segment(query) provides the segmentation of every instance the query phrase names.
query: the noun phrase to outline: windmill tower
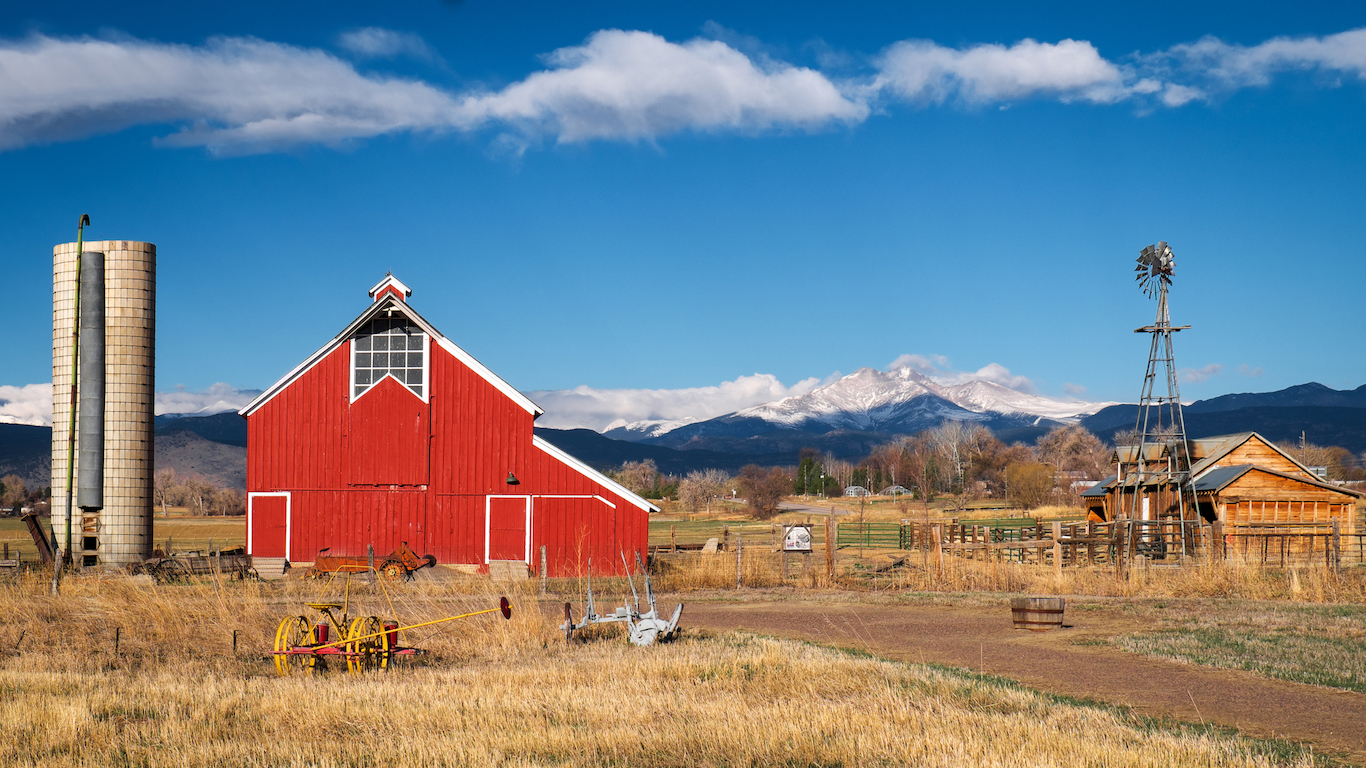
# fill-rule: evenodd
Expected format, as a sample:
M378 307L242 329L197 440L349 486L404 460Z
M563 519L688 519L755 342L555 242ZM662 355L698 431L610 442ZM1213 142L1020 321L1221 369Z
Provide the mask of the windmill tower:
M1135 429L1136 450L1131 457L1131 467L1126 479L1133 487L1128 514L1129 520L1179 520L1182 554L1188 554L1187 522L1198 517L1194 491L1190 483L1190 451L1186 435L1173 349L1172 334L1191 326L1171 326L1167 293L1174 273L1174 254L1165 241L1143 248L1137 260L1136 279L1147 296L1157 298L1158 303L1155 323L1135 330L1153 336ZM1142 537L1165 548L1165 539L1158 542L1154 527L1145 526ZM1163 369L1165 387L1158 383L1158 367Z

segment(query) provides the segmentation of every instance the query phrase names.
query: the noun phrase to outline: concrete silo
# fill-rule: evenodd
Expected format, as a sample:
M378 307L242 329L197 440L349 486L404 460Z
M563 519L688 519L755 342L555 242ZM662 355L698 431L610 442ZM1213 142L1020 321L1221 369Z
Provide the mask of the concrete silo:
M119 240L85 242L85 253L102 252L104 264L105 357L102 508L73 508L71 537L73 561L78 566L139 562L151 553L154 432L155 298L156 248L152 243ZM54 247L53 298L53 343L52 528L60 547L66 548L66 493L71 397L73 328L77 290L76 263L77 243L66 243ZM78 444L75 471L79 471L80 455L95 455ZM91 412L88 407L80 407L77 416ZM85 488L80 499L90 498ZM77 434L83 433L78 419Z

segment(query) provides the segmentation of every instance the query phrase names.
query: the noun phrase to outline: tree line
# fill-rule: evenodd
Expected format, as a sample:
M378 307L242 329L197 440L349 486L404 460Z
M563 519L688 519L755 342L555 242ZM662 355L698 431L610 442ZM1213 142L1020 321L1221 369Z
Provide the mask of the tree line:
M874 494L900 487L913 500L928 506L938 499L961 503L989 497L1030 509L1048 504L1073 505L1089 485L1115 472L1110 460L1115 449L1080 425L1056 426L1033 445L1004 443L984 426L947 420L938 427L881 444L862 460L852 461L829 456L810 448L801 449L796 467L745 466L736 477L716 469L691 472L681 477L662 474L652 460L626 463L608 474L631 490L647 498L676 499L689 511L709 510L714 500L734 492L744 497L756 517L773 517L783 496L842 496L847 488L859 486ZM1304 443L1287 450L1305 465L1326 467L1328 480L1366 480L1366 455L1357 456L1345 448ZM1116 434L1113 445L1133 444L1133 434Z

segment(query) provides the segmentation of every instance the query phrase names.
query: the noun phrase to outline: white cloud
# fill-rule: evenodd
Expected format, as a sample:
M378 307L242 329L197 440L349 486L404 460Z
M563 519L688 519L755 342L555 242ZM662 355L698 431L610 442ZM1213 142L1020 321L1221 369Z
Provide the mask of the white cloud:
M981 44L962 49L948 48L929 41L913 40L899 42L889 47L879 59L880 72L874 84L874 89L887 90L907 100L939 103L955 98L973 104L1024 99L1039 96L1056 98L1064 102L1079 101L1111 103L1128 97L1124 74L1118 66L1102 57L1090 42L1067 39L1052 44L1027 39L1008 47L997 44Z
M40 383L20 386L0 385L0 423L11 423L50 426L52 422L52 403L53 387L51 383Z
M748 407L807 392L820 383L815 377L802 380L790 387L783 385L774 375L757 373L713 386L677 389L600 389L584 386L566 390L540 390L526 393L546 411L537 421L538 426L557 428L584 427L600 431L617 421L630 422L648 420L708 419Z
M1245 363L1239 366L1238 373L1241 375L1254 378L1259 377L1264 373L1263 368L1259 366L1255 367L1250 366Z
M225 383L217 383L204 390L192 391L181 388L172 391L155 393L154 410L155 415L172 414L194 414L207 415L241 408L262 391L239 389ZM49 382L22 386L0 385L0 423L14 423L51 426L53 407L53 386Z
M1266 85L1281 71L1317 72L1333 87L1346 75L1366 79L1366 28L1319 37L1279 37L1248 47L1210 38L1110 61L1089 41L990 43L953 48L922 40L900 41L883 50L860 80L837 80L817 70L776 60L756 41L713 27L720 39L698 38L676 43L650 32L608 29L592 33L583 44L561 48L543 57L546 67L504 87L454 91L417 79L371 73L330 52L247 37L218 37L200 45L168 44L115 36L60 38L37 34L18 40L0 40L0 151L32 144L76 139L139 125L168 126L172 132L156 141L168 146L202 146L223 154L274 151L310 144L340 145L385 134L494 131L519 149L544 140L565 143L599 140L650 141L682 131L752 133L818 130L865 121L872 103L895 100L934 104L1001 105L1032 98L1104 104L1124 102L1177 108L1233 89ZM441 58L417 35L369 26L339 35L338 45L358 60L412 57L439 63Z
M584 45L559 49L545 58L552 68L535 74L498 92L467 97L462 105L472 117L506 122L529 134L550 134L563 143L603 138L641 140L686 130L730 130L749 132L786 128L817 129L836 122L860 122L868 116L868 106L847 97L820 72L779 62L755 60L717 40L696 39L677 45L657 35L640 31L603 30L592 35Z
M928 377L939 384L949 386L975 381L988 381L1020 392L1032 394L1036 391L1033 382L1027 377L1012 374L1006 367L996 363L991 363L973 372L956 371L951 368L949 359L941 355L924 356L915 354L904 354L896 358L886 369L890 371L900 368L910 368Z
M1075 397L1081 397L1088 391L1086 386L1070 383L1064 383L1063 388L1064 392L1069 395Z
M239 410L263 390L245 390L234 387L226 383L218 382L203 391L192 391L180 388L167 392L156 392L154 408L156 415L173 414L192 414L207 415L232 410Z
M1366 27L1320 37L1276 37L1253 46L1230 44L1213 37L1206 37L1193 43L1178 45L1152 57L1153 64L1169 66L1185 76L1193 76L1227 89L1267 85L1276 73L1290 71L1318 71L1328 73L1345 73L1366 79Z
M1213 376L1220 374L1224 367L1220 364L1212 363L1197 369L1191 369L1187 368L1179 369L1179 373L1182 380L1188 383L1198 383L1206 381Z
M216 38L201 46L156 43L132 39L58 38L36 35L17 42L0 42L0 150L36 143L72 139L142 124L183 126L160 142L171 146L203 146L222 152L270 151L308 143L332 144L400 132L470 131L493 125L526 136L552 135L560 142L606 139L646 140L682 130L758 131L791 128L813 129L837 122L863 120L868 107L847 98L818 71L778 63L754 61L723 43L701 39L678 44L649 33L608 30L595 33L584 45L561 49L546 57L552 67L501 90L457 95L417 80L361 73L354 65L327 52L249 38ZM377 52L415 44L409 37L386 37L375 29L351 39L352 45Z
M432 62L440 61L440 57L431 48L419 35L395 31L377 27L366 27L345 32L338 36L338 45L357 58L368 59L391 59L405 57Z

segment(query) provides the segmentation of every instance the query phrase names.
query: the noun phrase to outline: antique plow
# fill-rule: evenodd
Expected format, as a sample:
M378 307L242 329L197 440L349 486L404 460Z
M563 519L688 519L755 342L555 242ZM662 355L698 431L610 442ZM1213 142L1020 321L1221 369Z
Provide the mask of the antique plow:
M420 556L408 546L407 542L402 542L399 547L388 555L377 558L366 556L342 556L326 555L327 549L322 550L316 557L313 567L306 575L318 579L324 574L366 572L373 569L390 581L413 580L413 572L436 565L436 558L431 554ZM379 566L373 566L372 560L379 560Z
M376 669L386 669L399 657L421 655L424 650L400 645L400 632L499 611L506 620L511 618L511 606L506 597L501 597L497 607L401 627L396 620L385 621L375 616L348 617L345 604L331 603L307 603L308 607L322 614L323 619L315 623L303 615L287 617L281 621L275 636L273 656L277 670L283 677L297 672L308 673L326 670L329 659L335 659L338 664L345 660L349 673L357 674ZM336 638L332 636L332 627L337 627Z
M636 552L637 574L644 574L648 610L642 613L640 609L640 599L623 553L622 560L634 599L634 610L629 604L616 608L612 614L596 615L590 575L587 593L586 613L582 621L576 623L572 620L570 603L564 603L565 622L561 626L567 642L572 639L573 632L595 624L626 623L628 641L638 646L649 646L658 641L666 641L673 638L679 630L677 626L684 606L680 603L675 609L670 620L666 621L659 617L648 571L643 566L640 555Z

